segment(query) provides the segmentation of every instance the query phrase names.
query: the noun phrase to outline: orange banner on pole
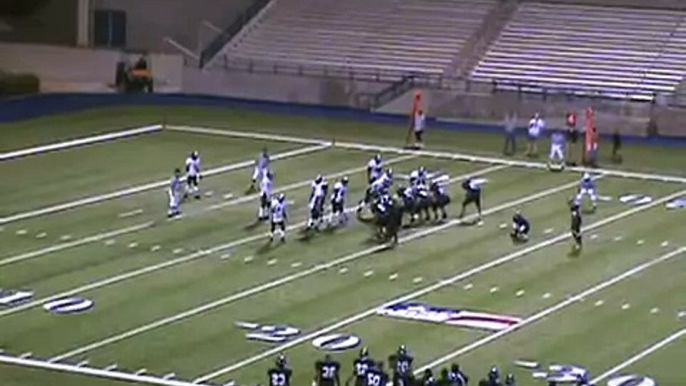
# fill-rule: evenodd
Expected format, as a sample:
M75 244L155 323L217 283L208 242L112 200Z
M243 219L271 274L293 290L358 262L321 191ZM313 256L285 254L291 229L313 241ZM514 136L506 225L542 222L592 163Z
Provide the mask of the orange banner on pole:
M586 110L585 140L585 148L587 153L591 151L596 150L598 145L598 138L597 129L595 123L595 114L592 108L588 107Z

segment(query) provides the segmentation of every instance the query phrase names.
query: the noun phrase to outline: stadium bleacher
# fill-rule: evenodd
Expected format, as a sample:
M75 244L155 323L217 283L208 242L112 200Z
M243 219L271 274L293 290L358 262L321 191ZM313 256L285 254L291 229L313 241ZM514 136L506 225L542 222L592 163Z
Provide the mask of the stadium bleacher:
M490 0L373 0L279 0L266 9L251 26L230 43L224 52L229 58L299 65L316 65L348 68L354 70L393 71L427 74L440 74L449 66L466 41L497 2Z
M683 24L686 13L670 10L654 10L611 7L534 3L523 3L470 74L472 79L533 86L538 87L601 91L605 94L618 94L636 97L649 97L654 93L672 92L681 81L686 69L686 28Z

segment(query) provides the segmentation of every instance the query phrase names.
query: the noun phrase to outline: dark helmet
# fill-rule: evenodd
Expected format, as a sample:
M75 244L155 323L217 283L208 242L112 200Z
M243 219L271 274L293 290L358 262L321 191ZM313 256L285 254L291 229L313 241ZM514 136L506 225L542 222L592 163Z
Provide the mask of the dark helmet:
M360 351L359 356L362 357L368 357L369 355L369 351L367 347L363 347Z
M280 368L281 368L285 367L287 363L287 359L285 355L283 354L279 354L276 360L276 366Z
M515 384L515 378L513 374L510 373L506 375L505 384L505 386L514 386Z

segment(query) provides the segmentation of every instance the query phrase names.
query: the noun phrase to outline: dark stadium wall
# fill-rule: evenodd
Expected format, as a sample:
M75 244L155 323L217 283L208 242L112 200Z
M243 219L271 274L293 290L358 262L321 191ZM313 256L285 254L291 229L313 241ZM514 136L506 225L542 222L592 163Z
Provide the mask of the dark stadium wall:
M170 37L191 50L197 52L199 40L205 40L204 44L209 43L212 32L207 28L200 29L202 22L206 20L220 28L224 28L249 6L253 0L93 0L93 9L98 10L114 10L126 12L127 49L139 51L162 51L164 37Z
M46 0L39 3L36 7L18 14L6 14L5 18L11 29L6 31L0 29L0 41L18 43L34 43L72 46L76 44L77 28L77 10L78 0ZM29 2L34 0L25 0Z

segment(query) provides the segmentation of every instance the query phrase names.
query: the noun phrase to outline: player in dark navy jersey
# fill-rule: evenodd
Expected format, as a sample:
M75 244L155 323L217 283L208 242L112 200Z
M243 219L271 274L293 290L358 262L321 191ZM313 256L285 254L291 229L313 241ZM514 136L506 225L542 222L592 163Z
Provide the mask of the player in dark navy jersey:
M522 215L521 210L517 210L514 215L512 219L512 230L510 235L514 243L520 243L528 241L528 237L530 229L530 224L528 220Z
M275 367L268 370L269 386L290 386L290 383L292 375L292 370L287 367L287 361L285 355L279 355L276 360Z
M450 386L467 386L469 379L467 375L463 372L458 364L454 363L451 366L450 370L447 375L448 381Z
M388 379L389 379L388 375L384 370L383 362L377 362L373 367L368 370L365 377L366 381L364 386L384 386L388 383Z
M412 368L413 358L407 351L406 347L402 344L398 349L397 353L393 355L389 358L393 366L393 382L394 386L410 386L414 384Z
M370 356L367 347L361 349L359 356L354 360L353 365L353 373L346 383L346 386L349 385L350 381L354 378L355 381L354 386L366 386L366 375L368 370L374 367L374 363Z
M341 386L340 381L340 363L333 360L331 356L327 354L323 360L318 360L315 365L315 382L317 386Z
M461 219L463 218L467 205L472 204L472 203L476 206L478 215L478 224L482 224L481 205L481 183L484 181L482 180L470 177L463 182L462 187L465 191L465 197L462 204L462 208L459 217Z
M574 252L578 252L582 247L582 235L581 231L582 221L580 206L577 200L572 200L570 204L570 208L571 220L570 229L575 242L574 247Z

